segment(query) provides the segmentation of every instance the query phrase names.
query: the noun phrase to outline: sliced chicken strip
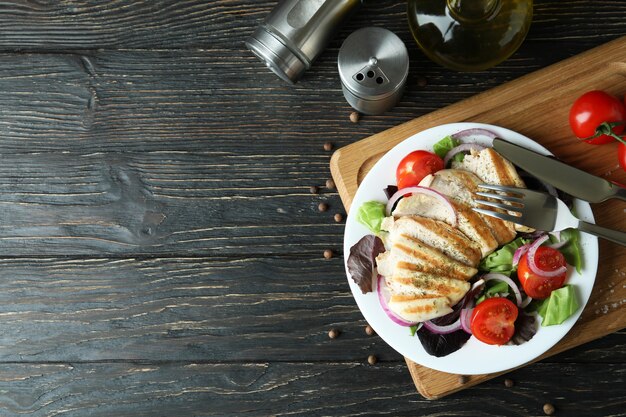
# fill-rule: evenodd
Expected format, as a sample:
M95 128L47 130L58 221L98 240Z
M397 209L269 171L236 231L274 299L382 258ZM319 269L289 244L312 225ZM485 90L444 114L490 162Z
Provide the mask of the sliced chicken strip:
M423 273L403 269L401 264L397 266L396 273L391 276L386 278L387 284L393 293L400 294L407 294L424 296L426 295L439 297L443 296L447 297L451 305L455 305L466 293L471 286L468 282L439 275Z
M445 297L434 297L413 295L401 294L392 294L388 304L389 308L396 314L405 320L412 322L421 322L425 321L448 314L452 311L449 300Z
M441 252L425 244L416 238L406 235L401 235L396 238L392 246L392 255L396 264L396 269L402 262L401 267L417 272L423 272L437 274L457 279L468 280L478 272L476 268L466 265L451 258L445 255Z
M465 156L462 162L454 161L452 164L452 168L464 170L471 172L477 175L482 182L490 184L526 188L526 185L517 172L513 164L491 148L486 148L480 151L472 150L470 154ZM515 230L525 232L534 230L521 225L515 225Z
M441 221L419 216L404 216L393 222L393 226L389 230L392 241L397 234L405 234L411 236L440 251L451 258L470 266L477 266L481 258L481 251L479 245L474 242L462 233L448 224Z
M489 228L482 219L479 214L470 209L469 206L450 200L451 205L456 212L458 221L456 227L471 240L477 243L481 251L481 257L485 257L492 252L498 247L498 242ZM454 227L453 222L454 218L448 207L437 199L427 195L421 194L418 194L403 198L399 201L393 213L394 217L397 216L416 215L446 222Z
M475 202L475 194L478 190L478 184L483 182L474 174L470 172L457 169L449 169L436 172L433 176L430 187L455 200L473 207L478 206ZM514 223L505 221L486 215L478 214L491 230L499 245L503 245L513 240L517 234Z

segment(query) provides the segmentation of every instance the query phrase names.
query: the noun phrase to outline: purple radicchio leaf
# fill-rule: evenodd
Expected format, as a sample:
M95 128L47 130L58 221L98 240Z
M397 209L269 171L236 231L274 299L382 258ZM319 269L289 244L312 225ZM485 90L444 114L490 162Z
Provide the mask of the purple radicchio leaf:
M426 352L431 355L438 357L446 356L460 349L467 341L472 336L463 330L459 330L446 334L435 334L422 326L417 332L420 341Z
M374 235L366 235L350 248L350 254L347 261L348 270L353 280L360 288L363 294L373 291L373 269L375 265L375 259L377 255L385 251L384 245L381 239Z
M389 199L398 191L398 187L394 185L388 185L384 190L385 193L388 199Z

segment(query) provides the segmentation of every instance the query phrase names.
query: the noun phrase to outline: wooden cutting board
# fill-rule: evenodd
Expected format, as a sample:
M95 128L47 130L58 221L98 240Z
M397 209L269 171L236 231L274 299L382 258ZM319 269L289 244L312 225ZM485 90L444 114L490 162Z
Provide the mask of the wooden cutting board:
M584 92L598 88L623 98L626 93L626 36L483 93L377 134L337 150L331 160L331 172L344 205L348 211L359 184L369 170L384 153L400 142L423 130L441 124L467 121L498 125L518 132L542 144L562 160L588 172L626 185L626 176L617 163L617 144L594 146L579 142L573 136L568 125L568 112L573 101ZM591 297L579 321L565 338L538 359L539 360L601 337L626 327L626 248L601 240L598 274ZM475 375L461 378L457 375L436 371L405 359L418 391L427 399L436 399L490 379L501 374ZM612 200L592 206L597 224L626 231L626 202Z

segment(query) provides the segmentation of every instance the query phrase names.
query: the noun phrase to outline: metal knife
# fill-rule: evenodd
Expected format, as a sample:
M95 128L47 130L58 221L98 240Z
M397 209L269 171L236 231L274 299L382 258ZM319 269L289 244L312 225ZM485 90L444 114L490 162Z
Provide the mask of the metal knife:
M493 148L511 162L538 178L575 197L593 203L598 203L612 198L616 198L626 201L626 188L621 187L605 179L590 174L559 161L554 158L543 155L496 137L493 141Z

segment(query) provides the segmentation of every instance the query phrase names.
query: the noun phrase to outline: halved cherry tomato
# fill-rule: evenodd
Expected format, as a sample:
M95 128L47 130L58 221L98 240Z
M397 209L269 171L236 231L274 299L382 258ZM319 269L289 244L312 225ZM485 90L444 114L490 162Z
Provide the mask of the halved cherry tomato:
M528 265L528 256L526 253L519 261L517 273L520 282L526 294L535 299L544 299L550 296L550 293L554 290L562 287L566 277L566 273L553 277L546 277L538 275L532 272ZM537 250L535 256L535 262L540 270L548 271L552 271L567 264L563 254L556 249L544 246L540 246Z
M518 314L518 309L516 305L505 297L493 297L483 301L475 307L470 320L470 325L473 335L479 340L485 343L495 345L501 345L507 343L511 338L516 330L514 324Z
M593 144L603 144L615 141L617 139L610 135L602 134L592 138L595 134L599 133L598 128L604 123L623 122L626 118L626 108L620 100L604 91L594 90L586 93L579 97L573 104L570 110L569 117L569 123L573 132L578 138L583 139L588 143ZM624 124L605 127L607 134L611 131L616 135L620 135L624 130Z
M428 175L440 170L444 168L443 160L440 157L433 153L422 150L418 150L410 153L403 158L399 164L396 171L397 186L400 189L413 186L417 186L422 179Z

